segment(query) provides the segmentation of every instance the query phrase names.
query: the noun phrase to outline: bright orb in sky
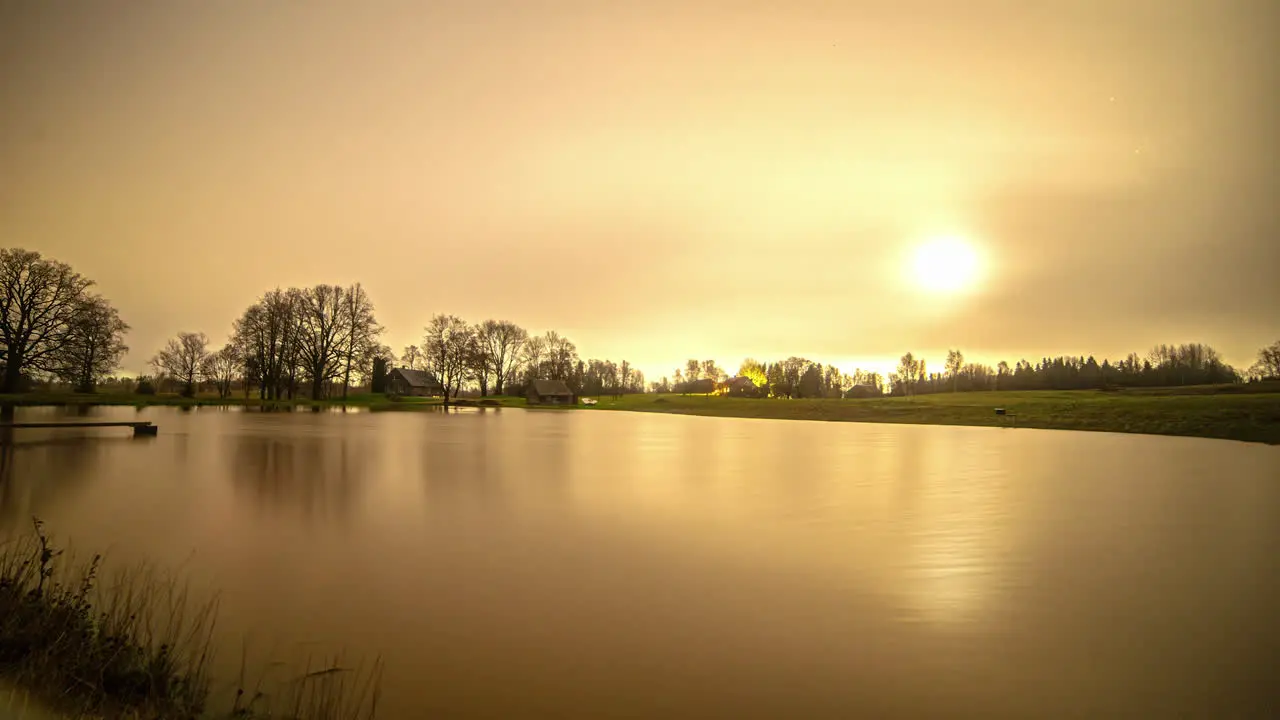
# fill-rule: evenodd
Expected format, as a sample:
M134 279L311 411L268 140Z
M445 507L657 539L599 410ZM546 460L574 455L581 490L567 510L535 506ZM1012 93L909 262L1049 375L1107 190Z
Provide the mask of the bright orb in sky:
M915 249L911 264L912 277L917 285L931 293L952 294L972 290L980 279L981 265L978 253L974 245L962 238L954 236L943 236L928 240Z

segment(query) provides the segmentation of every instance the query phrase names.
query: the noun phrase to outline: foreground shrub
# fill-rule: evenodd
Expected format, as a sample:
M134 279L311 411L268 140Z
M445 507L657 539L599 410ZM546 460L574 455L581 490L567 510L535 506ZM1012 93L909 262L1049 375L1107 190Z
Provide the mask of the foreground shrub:
M61 550L54 547L40 520L34 520L34 533L0 546L0 675L48 702L55 709L75 717L182 719L204 717L324 719L374 717L379 693L380 662L368 671L342 667L336 658L314 670L309 661L302 674L270 683L261 676L248 691L244 665L226 713L206 714L210 696L210 670L217 601L193 602L185 584L144 565L114 573L107 582L100 581L101 555L81 564L68 563Z
M144 568L118 573L107 588L98 588L99 556L72 572L65 572L59 562L63 552L52 547L38 520L34 536L21 538L0 551L0 671L38 694L56 699L82 713L114 714L127 710L153 717L196 717L204 706L208 691L209 642L215 605L214 601L189 612L186 589L173 582L166 582Z

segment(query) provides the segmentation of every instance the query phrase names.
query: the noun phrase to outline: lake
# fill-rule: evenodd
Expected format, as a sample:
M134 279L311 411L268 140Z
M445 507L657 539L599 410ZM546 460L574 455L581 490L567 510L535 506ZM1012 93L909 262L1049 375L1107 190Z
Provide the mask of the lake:
M302 412L105 408L20 408L17 420L142 419L158 423L158 437L133 439L128 429L18 431L0 477L0 534L23 531L34 514L83 554L107 549L113 562L149 559L221 592L220 663L238 663L244 637L256 653L293 654L322 646L385 662L382 717L806 717L1255 717L1276 706L1280 644L1280 447L1198 439L1036 430L749 420L598 411Z

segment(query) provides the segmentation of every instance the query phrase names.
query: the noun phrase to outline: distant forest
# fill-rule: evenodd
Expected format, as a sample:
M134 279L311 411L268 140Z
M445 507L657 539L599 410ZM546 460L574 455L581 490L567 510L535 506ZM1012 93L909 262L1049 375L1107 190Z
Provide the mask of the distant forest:
M346 397L351 389L377 387L379 372L393 366L429 371L445 389L446 398L469 392L519 395L533 379L561 380L581 396L649 392L710 393L779 398L864 397L971 391L1108 388L1229 383L1280 378L1280 341L1259 350L1256 364L1243 372L1226 365L1215 350L1204 344L1159 345L1143 356L1133 354L1116 361L1083 356L1000 363L994 367L968 362L959 350L950 351L941 372L932 372L924 361L907 352L889 376L856 370L851 374L798 356L770 363L746 359L732 375L713 361L690 360L667 377L650 382L626 360L582 359L571 341L553 331L535 335L511 322L492 319L473 324L452 315L434 315L425 326L421 343L404 347L399 356L379 340L385 330L377 321L372 300L361 284L268 290L231 323L230 339L222 348L211 348L204 332L181 332L158 349L150 361L154 374L130 379L117 376L129 327L107 299L91 291L94 284L67 265L21 249L0 249L0 393L17 393L41 386L93 392L102 387L145 394L169 388L189 396L204 388L227 398L234 392L266 399Z
M1244 375L1223 362L1214 349L1204 344L1158 345L1143 358L1134 353L1114 363L1106 359L1100 362L1092 356L1043 358L1035 364L1023 359L1012 366L1003 361L994 366L966 362L961 350L950 350L942 372L930 372L926 361L906 352L895 371L883 379L878 373L858 371L849 376L836 368L796 357L769 364L747 359L737 373L750 379L755 388L745 388L740 394L794 398L905 396L947 392L1014 390L1052 390L1095 389L1237 383L1247 379L1280 378L1280 341L1260 351L1258 363ZM721 378L713 363L690 360L683 371L677 369L674 392L692 392L706 389L705 378Z

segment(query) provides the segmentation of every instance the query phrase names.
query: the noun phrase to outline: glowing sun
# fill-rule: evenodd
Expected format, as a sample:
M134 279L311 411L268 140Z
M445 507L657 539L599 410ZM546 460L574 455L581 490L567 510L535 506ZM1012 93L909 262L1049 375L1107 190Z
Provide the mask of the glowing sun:
M932 238L916 248L912 257L911 277L918 286L930 292L949 294L964 292L975 288L981 277L981 262L978 251L972 243L954 236Z

